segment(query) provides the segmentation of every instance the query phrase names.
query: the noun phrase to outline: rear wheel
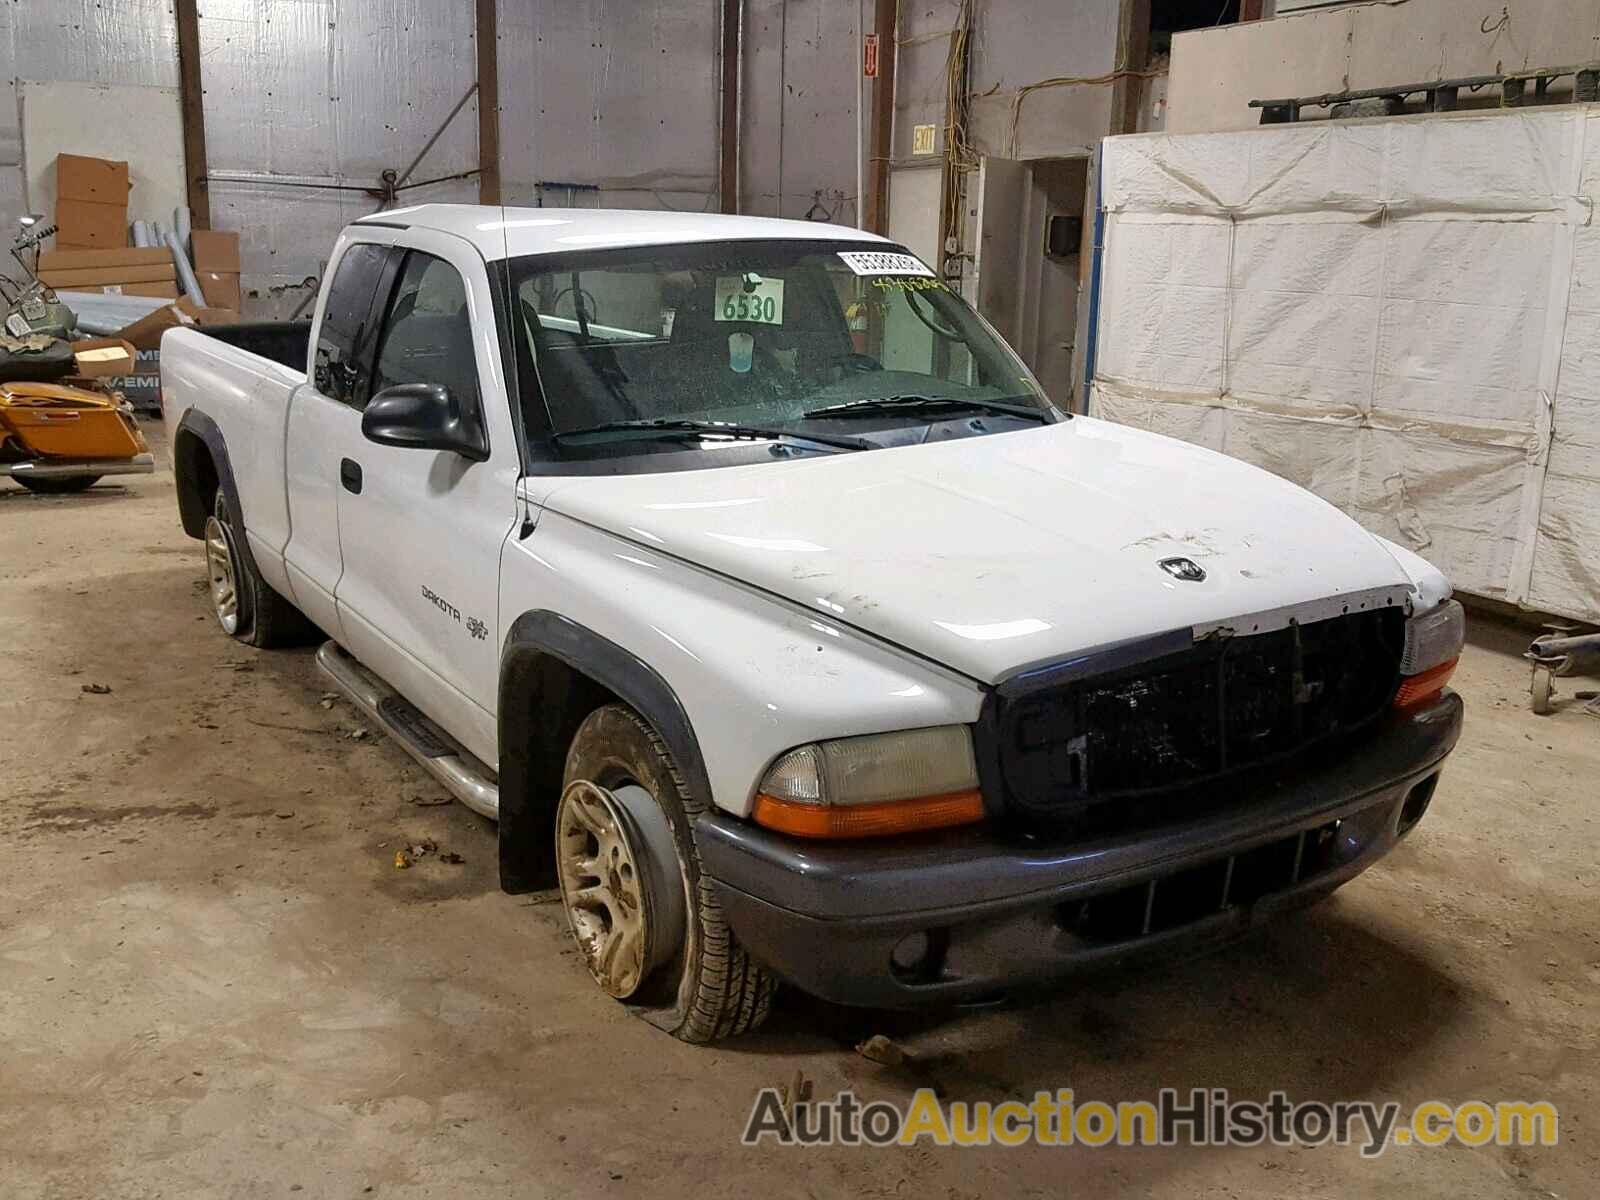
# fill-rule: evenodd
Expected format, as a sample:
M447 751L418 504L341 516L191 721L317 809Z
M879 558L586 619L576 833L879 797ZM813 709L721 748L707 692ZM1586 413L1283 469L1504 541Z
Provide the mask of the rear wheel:
M29 490L39 494L49 495L78 493L87 490L100 480L101 476L79 476L48 478L42 477L33 478L23 475L14 477L16 481Z
M206 554L207 580L213 611L225 633L249 645L266 648L302 643L315 635L315 628L298 610L263 581L250 562L239 553L236 529L224 492L219 488L215 495L212 514L206 520L203 536Z
M555 831L558 874L567 921L592 977L609 995L649 1010L650 1019L685 1042L704 1043L752 1030L767 1017L777 980L744 950L723 918L709 879L703 875L690 819L705 803L691 796L669 751L654 730L630 707L614 703L596 710L582 723L569 748Z

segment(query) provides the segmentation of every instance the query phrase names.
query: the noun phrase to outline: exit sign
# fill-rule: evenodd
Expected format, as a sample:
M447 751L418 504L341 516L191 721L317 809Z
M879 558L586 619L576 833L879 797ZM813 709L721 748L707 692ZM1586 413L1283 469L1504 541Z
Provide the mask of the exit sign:
M865 34L863 50L863 72L865 77L873 79L877 78L879 74L879 35L875 33Z

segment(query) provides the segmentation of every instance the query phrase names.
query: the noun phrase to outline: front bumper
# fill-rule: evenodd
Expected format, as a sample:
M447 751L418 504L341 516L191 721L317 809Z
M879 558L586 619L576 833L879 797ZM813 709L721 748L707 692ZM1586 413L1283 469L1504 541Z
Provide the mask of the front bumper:
M1241 800L1190 822L1063 845L980 827L896 843L816 844L785 837L733 818L710 814L696 823L701 856L727 919L744 947L792 983L833 1002L881 1007L981 1001L1088 969L1120 964L1175 948L1225 941L1279 911L1308 903L1354 877L1393 848L1427 808L1440 767L1459 737L1464 706L1456 694L1446 691L1435 703L1389 717L1385 727L1345 758L1308 771L1282 767L1239 778Z

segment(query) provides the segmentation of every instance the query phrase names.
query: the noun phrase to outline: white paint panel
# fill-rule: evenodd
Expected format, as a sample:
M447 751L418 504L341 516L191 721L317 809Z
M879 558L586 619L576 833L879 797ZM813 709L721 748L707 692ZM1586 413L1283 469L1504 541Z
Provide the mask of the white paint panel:
M20 82L26 194L30 209L53 217L55 206L55 157L62 152L128 162L130 171L129 219L153 219L170 228L174 208L186 202L181 113L177 88L25 81Z

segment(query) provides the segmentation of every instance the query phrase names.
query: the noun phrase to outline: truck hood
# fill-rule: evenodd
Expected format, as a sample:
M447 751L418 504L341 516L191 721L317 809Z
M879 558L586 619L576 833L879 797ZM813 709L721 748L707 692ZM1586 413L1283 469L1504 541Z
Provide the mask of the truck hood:
M1412 583L1395 558L1358 524L1309 492L1238 460L1144 431L1081 417L1048 427L921 445L707 470L561 480L543 502L545 508L788 599L816 613L819 622L854 626L983 682L994 682L1017 669L1087 649L1186 627L1233 623L1239 618L1304 607L1303 620L1340 611L1328 599L1389 588L1379 603L1404 601ZM1206 572L1198 583L1175 578L1158 564L1170 557L1187 557Z

